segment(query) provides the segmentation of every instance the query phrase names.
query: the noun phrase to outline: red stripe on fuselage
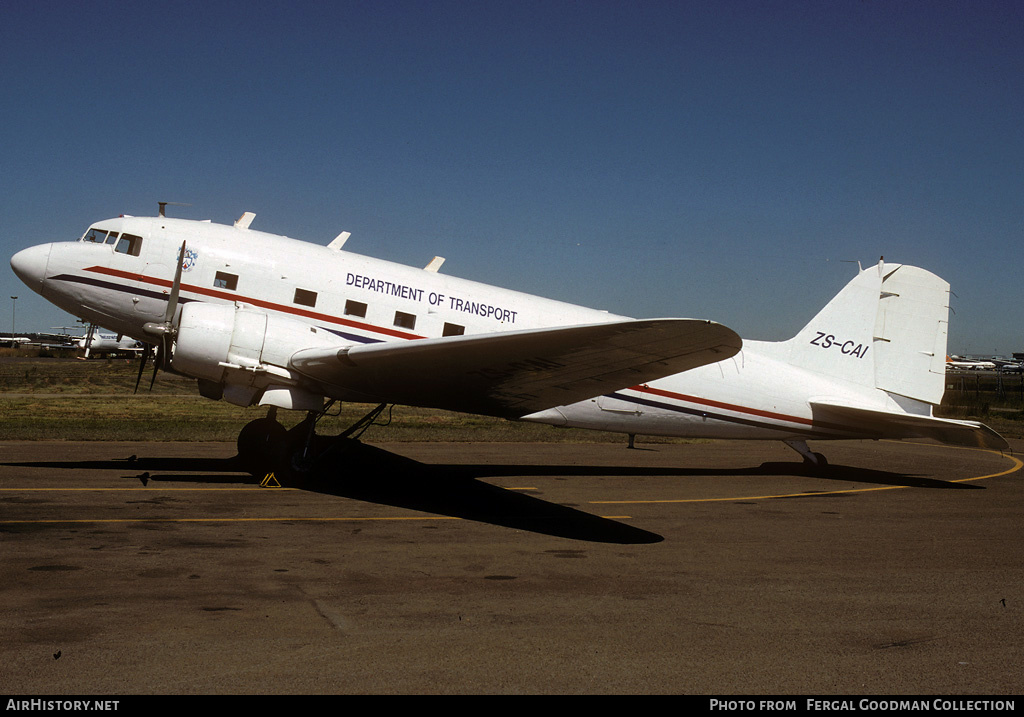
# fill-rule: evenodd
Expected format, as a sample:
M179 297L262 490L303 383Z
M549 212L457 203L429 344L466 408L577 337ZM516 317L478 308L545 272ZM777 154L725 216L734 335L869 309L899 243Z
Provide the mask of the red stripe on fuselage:
M811 426L815 424L811 419L793 416L721 402L650 387L642 384L642 386L634 386L631 390L658 396L707 406L766 418Z
M209 297L232 301L239 301L263 308L303 317L403 339L420 339L425 337L410 333L382 327L325 314L214 289L181 283L180 289ZM101 266L92 266L84 270L88 271L170 289L173 283L168 280Z

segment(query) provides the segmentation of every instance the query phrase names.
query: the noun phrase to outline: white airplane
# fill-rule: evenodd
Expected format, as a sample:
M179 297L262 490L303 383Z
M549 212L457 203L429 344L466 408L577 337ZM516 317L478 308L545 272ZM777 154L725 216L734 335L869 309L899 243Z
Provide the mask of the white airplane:
M1020 362L1006 359L994 356L987 360L993 364L993 368L1002 372L1018 372L1024 369Z
M81 336L73 336L62 334L50 334L49 337L61 341L61 344L49 344L49 346L60 347L71 347L83 350L85 358L89 358L91 354L139 353L145 350L145 344L131 337L109 332L105 333L94 324L90 324L86 334ZM71 327L53 327L61 329L66 329Z
M310 465L317 422L334 400L380 404L367 417L339 436L342 441L389 404L420 406L635 435L781 440L816 467L827 462L805 442L814 439L929 438L952 444L1004 449L1007 441L981 423L934 417L944 391L949 284L923 268L882 262L862 270L794 337L782 342L745 341L724 325L701 319L633 319L440 274L441 257L420 269L342 251L347 231L325 247L249 229L254 215L246 212L233 226L164 217L122 217L96 222L78 242L50 243L21 250L10 261L15 272L28 286L64 310L158 347L157 366L195 378L201 395L243 406L268 406L268 416L251 422L239 434L239 454L255 465L286 454L292 468ZM276 420L277 409L307 411L307 419L288 433Z
M947 368L970 370L992 370L997 368L997 364L993 361L964 359L960 357L956 356L951 357L947 356L946 361Z

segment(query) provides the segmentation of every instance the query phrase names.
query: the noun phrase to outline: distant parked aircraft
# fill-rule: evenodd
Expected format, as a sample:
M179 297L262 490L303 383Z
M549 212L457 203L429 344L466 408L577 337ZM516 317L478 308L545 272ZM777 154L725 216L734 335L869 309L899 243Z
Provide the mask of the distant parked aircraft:
M146 345L133 338L109 332L105 332L94 324L90 324L85 335L77 336L72 336L64 334L46 334L50 341L44 345L50 348L75 348L83 350L85 359L92 354L133 353L137 354L145 350ZM67 329L73 327L52 327L56 329Z
M967 359L957 356L946 356L946 368L969 370L991 370L997 368L997 364L991 361Z

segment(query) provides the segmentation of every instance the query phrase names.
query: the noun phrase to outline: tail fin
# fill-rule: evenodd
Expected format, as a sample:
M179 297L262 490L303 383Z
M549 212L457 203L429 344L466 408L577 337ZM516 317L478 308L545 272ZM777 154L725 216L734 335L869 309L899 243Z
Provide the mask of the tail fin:
M862 270L790 341L786 342L790 363L812 371L921 402L936 405L940 403L944 390L949 284L930 272L914 266L880 263Z

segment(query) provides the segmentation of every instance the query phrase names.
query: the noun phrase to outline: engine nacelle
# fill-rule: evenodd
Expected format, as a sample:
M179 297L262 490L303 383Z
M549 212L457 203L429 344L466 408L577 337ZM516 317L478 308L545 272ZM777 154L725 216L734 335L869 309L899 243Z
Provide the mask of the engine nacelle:
M288 369L288 362L292 354L303 348L338 345L337 337L303 322L236 305L189 302L182 307L171 358L171 366L177 372L222 386L224 399L239 405L250 405L257 402L269 387L272 398L267 403L287 408L309 409L317 398L322 405L322 397L307 394L305 398L296 388L301 378ZM282 398L282 390L290 395Z

